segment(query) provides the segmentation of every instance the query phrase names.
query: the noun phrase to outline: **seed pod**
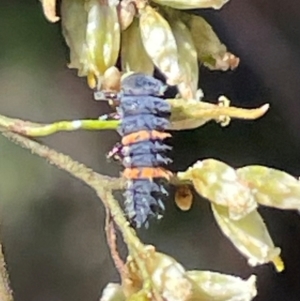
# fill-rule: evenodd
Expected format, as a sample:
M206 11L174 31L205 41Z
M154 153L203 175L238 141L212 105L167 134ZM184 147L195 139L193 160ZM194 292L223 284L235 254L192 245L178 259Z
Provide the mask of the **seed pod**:
M161 5L167 6L178 9L191 9L206 8L210 8L219 9L230 0L180 0L153 0L153 2L155 2Z
M122 32L122 45L121 50L122 72L139 72L150 75L153 75L154 69L154 65L152 61L146 52L143 44L141 39L141 35L139 27L139 23L137 19L134 19L131 25L126 30Z
M88 69L90 86L94 86L93 78L98 81L98 86L101 85L101 77L107 69L115 64L118 56L120 45L120 27L117 14L116 3L113 2L104 4L97 0L91 0L85 5L88 12L88 20L86 32L86 45L83 58L84 64L86 64Z
M168 84L172 85L176 85L180 82L181 78L180 70L178 60L178 51L175 39L171 29L167 21L157 12L151 7L147 5L145 8L139 10L140 14L140 25L141 35L142 41L146 51L153 62L165 76Z
M182 80L177 86L182 98L187 99L196 99L196 95L198 84L199 75L198 66L197 52L191 35L189 30L183 22L178 19L173 20L170 18L169 22L176 41L179 57L179 65L182 76Z

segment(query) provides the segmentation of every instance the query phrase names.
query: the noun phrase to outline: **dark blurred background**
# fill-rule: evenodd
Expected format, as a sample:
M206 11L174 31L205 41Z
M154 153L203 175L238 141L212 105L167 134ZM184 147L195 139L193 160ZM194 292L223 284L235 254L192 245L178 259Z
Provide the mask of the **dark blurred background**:
M235 72L212 72L201 68L201 86L207 98L213 100L223 93L232 100L232 104L250 108L269 102L272 108L266 116L256 121L233 121L227 129L212 123L196 130L174 133L173 170L184 170L198 159L217 158L235 167L253 164L261 164L284 170L296 176L300 175L300 53L300 2L295 0L232 0L221 11L201 10L201 15L205 16L231 51L241 58L241 64ZM42 160L0 137L0 153L1 237L16 301L87 301L98 300L105 284L118 278L109 255L103 230L104 220L103 206L90 189L64 172L59 171ZM34 121L49 122L61 119L72 119L96 117L110 111L106 104L95 103L84 78L78 78L75 71L67 68L68 50L61 35L60 23L50 24L44 19L39 1L21 0L0 0L0 113ZM171 197L167 205L166 214L160 223L152 223L150 230L141 230L140 235L146 243L155 243L158 249L175 257L189 269L208 269L247 277L252 273L258 274L258 301L295 301L300 299L300 216L296 213L264 208L260 209L276 245L280 246L287 270L278 275L271 264L255 268L248 267L246 261L222 235L213 219L207 201L197 200L189 212L181 212L175 206ZM78 132L74 133L61 133L41 140L50 146L92 167L97 171L112 175L118 175L119 167L106 162L104 155L118 139L118 134L110 132Z

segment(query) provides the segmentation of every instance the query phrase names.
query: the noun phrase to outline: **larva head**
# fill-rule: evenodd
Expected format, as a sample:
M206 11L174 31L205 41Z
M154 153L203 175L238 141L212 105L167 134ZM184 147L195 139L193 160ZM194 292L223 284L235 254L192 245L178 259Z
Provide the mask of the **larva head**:
M121 88L122 92L126 95L163 95L165 91L168 87L160 81L151 76L140 73L130 73L132 74L127 74L122 78L121 83Z

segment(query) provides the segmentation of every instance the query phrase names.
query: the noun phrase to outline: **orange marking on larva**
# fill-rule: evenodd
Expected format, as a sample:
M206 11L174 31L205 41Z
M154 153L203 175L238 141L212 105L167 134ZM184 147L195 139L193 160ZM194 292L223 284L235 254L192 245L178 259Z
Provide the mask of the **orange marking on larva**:
M144 167L140 168L126 168L123 173L123 177L127 179L133 180L134 179L146 179L161 178L165 178L169 180L172 175L173 174L169 171L162 168L147 167Z
M136 168L126 168L125 170L124 168L123 175L122 173L123 177L125 177L127 179L137 179L139 175L139 170Z
M124 136L122 139L122 144L124 145L128 145L139 142L147 140L163 140L169 137L171 137L171 134L162 132L154 131L156 130L151 131L147 131L143 130Z

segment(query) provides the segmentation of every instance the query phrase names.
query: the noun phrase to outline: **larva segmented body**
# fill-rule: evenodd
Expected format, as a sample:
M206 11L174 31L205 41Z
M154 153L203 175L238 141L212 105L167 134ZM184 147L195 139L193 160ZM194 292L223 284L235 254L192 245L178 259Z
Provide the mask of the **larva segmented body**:
M163 143L164 139L171 136L163 131L169 126L169 118L171 111L170 105L163 99L159 97L165 90L165 86L162 82L147 75L135 73L125 78L122 82L122 89L119 100L119 112L121 119L121 125L118 132L122 135L120 157L125 168L123 175L127 180L127 189L124 194L125 200L125 208L128 216L136 227L140 227L144 224L147 225L149 216L153 216L160 217L164 209L164 205L161 198L167 194L166 189L159 183L161 179L169 179L172 174L162 167L172 161L165 156L165 152L172 148Z

